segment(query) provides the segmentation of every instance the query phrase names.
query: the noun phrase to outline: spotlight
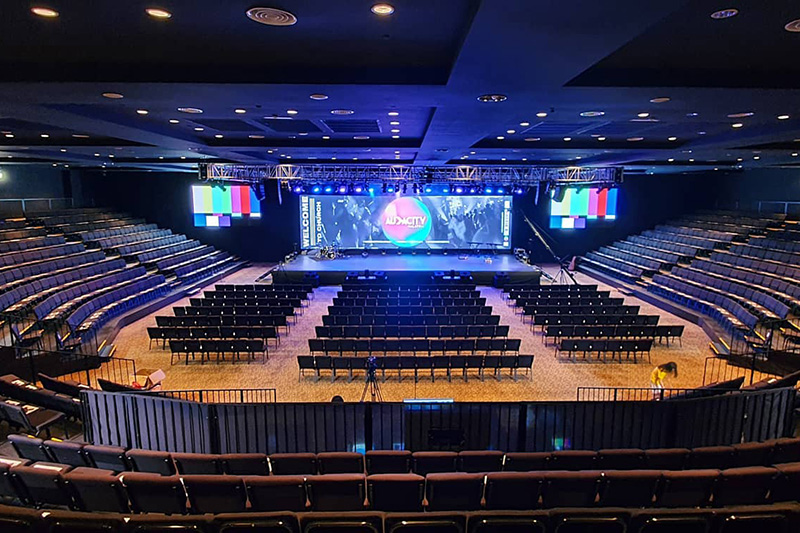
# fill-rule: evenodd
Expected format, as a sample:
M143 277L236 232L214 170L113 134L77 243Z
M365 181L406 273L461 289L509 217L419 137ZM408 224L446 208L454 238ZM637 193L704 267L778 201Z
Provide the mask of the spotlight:
M325 186L324 191L326 193L332 193L333 191L333 187L329 185L327 186Z
M387 185L386 192L389 193L391 193L390 194L395 192L395 187L391 185L389 185L388 187Z
M514 190L515 195L516 194L519 195L523 195L524 193L524 189L520 187L519 187Z
M443 193L445 194L449 194L450 192L450 188L449 186L445 186L443 189Z
M316 185L312 187L312 193L317 194L319 194L321 191L321 187L318 185Z
M456 193L459 194L463 193L463 188L461 187L456 187L455 190Z
M360 185L356 185L354 189L354 192L359 194L362 193L363 190L361 186Z
M345 194L347 191L347 187L343 185L339 186L338 192L341 194Z
M504 194L504 189L502 187L498 187L496 192L498 193L496 194Z
M368 189L369 194L371 194L371 195L375 193L375 188L371 186Z
M476 193L476 189L475 187L471 187L469 192L472 194L475 194Z
M493 192L493 188L491 187L485 187L484 192L487 194L492 194Z
M299 194L303 192L303 187L299 185L298 185L294 187L294 192L297 194Z
M430 185L426 185L424 191L429 194L430 193L432 192L432 187Z

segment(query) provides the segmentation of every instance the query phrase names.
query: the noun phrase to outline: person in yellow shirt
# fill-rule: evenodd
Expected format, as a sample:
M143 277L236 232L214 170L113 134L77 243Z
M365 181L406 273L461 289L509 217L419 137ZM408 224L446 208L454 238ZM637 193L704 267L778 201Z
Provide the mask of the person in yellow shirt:
M674 362L669 362L658 366L652 371L650 378L652 388L656 391L660 390L664 388L664 380L669 374L677 379L678 373L677 364Z

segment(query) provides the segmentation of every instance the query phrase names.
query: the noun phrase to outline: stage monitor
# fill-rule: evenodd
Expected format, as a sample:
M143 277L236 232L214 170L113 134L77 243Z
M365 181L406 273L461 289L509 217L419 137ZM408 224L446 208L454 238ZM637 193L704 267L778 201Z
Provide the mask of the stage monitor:
M617 205L618 189L614 188L580 187L565 187L559 191L555 190L551 191L550 214L550 228L557 229L583 229L595 222L614 221L617 215Z
M233 221L244 221L261 218L261 207L253 189L248 185L192 185L192 209L195 227L230 227Z
M399 248L432 249L510 249L511 219L513 198L509 196L482 195L476 196L302 195L300 201L301 244L304 250L336 245L343 249L395 249Z

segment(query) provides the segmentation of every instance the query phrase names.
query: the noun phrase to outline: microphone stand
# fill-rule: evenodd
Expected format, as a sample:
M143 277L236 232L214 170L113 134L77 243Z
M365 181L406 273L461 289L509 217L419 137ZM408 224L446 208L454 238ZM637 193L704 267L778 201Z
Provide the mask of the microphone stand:
M547 242L542 234L534 223L528 219L524 212L520 211L524 220L537 238L551 255L555 261L559 266L559 273L552 279L553 283L566 284L567 280L571 280L572 284L578 285L577 281L567 267L563 258L559 258L558 256Z

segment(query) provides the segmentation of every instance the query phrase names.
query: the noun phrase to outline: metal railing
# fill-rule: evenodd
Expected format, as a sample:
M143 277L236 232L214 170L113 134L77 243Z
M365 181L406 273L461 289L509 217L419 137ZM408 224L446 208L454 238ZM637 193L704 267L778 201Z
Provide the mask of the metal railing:
M112 357L113 358L101 359L100 366L95 368L88 368L84 370L74 372L60 376L64 380L71 380L95 388L99 388L97 380L101 379L124 385L130 385L136 378L136 364L135 360L122 358Z
M161 396L176 399L204 403L277 403L277 397L276 388L256 388L254 389L211 389L156 391L153 393Z
M13 198L11 199L0 199L0 214L5 215L11 214L22 215L29 211L34 212L51 211L55 209L66 209L74 207L74 198Z
M746 362L747 366L738 365L733 361L720 357L707 357L704 364L703 385L706 385L728 381L744 377L744 384L749 385L771 377L780 377L775 374L755 369L752 368L751 362ZM746 364L743 360L741 364Z
M0 358L3 362L2 373L7 374L13 374L29 381L37 381L39 372L52 377L71 376L82 383L91 384L91 377L94 371L100 372L100 377L105 375L119 379L124 379L135 374L135 365L132 361L114 358L104 358L96 354L90 354L68 351L44 350L36 348L26 348L18 346L0 346ZM125 374L121 370L101 368L109 361L114 361L113 365L132 365L132 373Z
M662 388L610 387L578 387L576 396L578 401L600 402L656 401L668 399L693 399L720 395L730 392L738 391L740 389L716 389L678 388Z

